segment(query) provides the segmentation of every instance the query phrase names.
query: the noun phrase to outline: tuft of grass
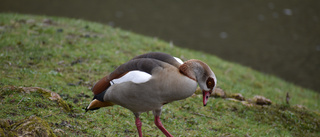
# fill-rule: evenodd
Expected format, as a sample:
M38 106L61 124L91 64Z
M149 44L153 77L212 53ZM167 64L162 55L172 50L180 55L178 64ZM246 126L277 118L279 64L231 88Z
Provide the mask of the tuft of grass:
M113 71L116 67L137 55L153 51L165 52L185 60L192 59L198 59L207 63L216 74L218 81L218 86L228 93L240 93L248 99L252 98L256 95L263 95L274 103L270 106L246 106L238 102L222 99L210 99L206 107L201 106L201 99L199 95L165 105L161 116L162 122L169 132L176 136L294 136L320 136L320 116L319 112L320 95L314 91L300 87L284 81L274 76L263 74L241 65L225 61L215 56L188 49L179 48L156 38L145 37L137 34L97 23L81 20L56 17L37 16L6 13L0 13L0 80L1 92L0 119L9 119L15 122L30 116L35 115L47 121L55 133L57 131L64 136L137 136L136 128L134 124L134 116L130 111L119 106L110 107L86 113L83 110L91 100L92 94L90 90L91 86L102 77ZM28 94L21 92L10 86L21 87L40 87L58 93L70 108L70 113L59 106L59 102L52 101L37 92ZM160 130L156 128L152 114L142 113L141 118L143 123L142 131L145 136L163 136ZM290 96L290 105L285 103L287 92Z

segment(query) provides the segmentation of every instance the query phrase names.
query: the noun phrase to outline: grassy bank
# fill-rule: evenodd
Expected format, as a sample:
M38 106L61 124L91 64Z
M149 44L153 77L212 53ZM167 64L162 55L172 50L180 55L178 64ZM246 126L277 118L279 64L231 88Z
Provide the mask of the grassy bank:
M0 118L4 121L10 121L8 126L1 126L4 134L14 131L13 124L27 117L34 115L48 122L55 134L66 136L132 136L137 135L133 115L130 111L118 106L106 108L84 114L84 109L92 99L91 86L102 77L106 75L119 65L137 55L152 51L166 52L184 60L193 59L199 59L207 63L216 74L218 81L218 86L228 94L240 93L247 99L251 99L256 95L261 95L269 99L273 102L271 106L246 106L241 103L220 98L210 99L207 106L203 108L200 96L195 96L168 104L163 107L163 113L161 117L164 125L174 136L242 136L246 135L253 136L299 136L303 135L314 136L320 136L320 95L316 92L293 85L273 76L262 74L251 69L234 63L227 62L211 55L200 52L179 48L158 39L147 37L96 23L80 20L51 17L10 14L0 14L0 77L1 95ZM48 99L42 92L36 92L26 93L17 87L40 87L58 93L71 110L67 110L61 106L61 102ZM153 123L153 115L144 113L141 117L143 124L142 129L143 135L156 136L162 134ZM286 103L286 93L290 95L290 105Z

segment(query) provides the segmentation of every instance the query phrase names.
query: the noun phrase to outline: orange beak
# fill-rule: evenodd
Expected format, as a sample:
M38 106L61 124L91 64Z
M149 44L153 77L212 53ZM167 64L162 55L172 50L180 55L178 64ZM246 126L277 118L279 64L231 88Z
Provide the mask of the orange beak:
M111 102L102 102L96 99L92 100L92 101L85 110L86 110L86 112L89 110L93 110L98 109L102 107L105 107L115 105Z

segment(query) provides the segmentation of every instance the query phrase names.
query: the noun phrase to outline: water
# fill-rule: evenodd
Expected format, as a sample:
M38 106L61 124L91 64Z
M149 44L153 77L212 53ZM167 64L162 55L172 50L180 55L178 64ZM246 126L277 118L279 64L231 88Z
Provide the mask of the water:
M109 1L93 0L89 1L71 0L66 1L32 0L25 1L13 0L0 0L0 12L13 12L46 15L61 16L75 18L79 18L104 23L116 27L118 27L148 36L155 37L171 42L178 46L199 50L213 54L227 60L243 64L251 67L259 71L278 76L286 80L302 86L320 91L320 24L320 1L315 0L305 1L290 0L246 1L233 0L229 1L192 1L188 0L172 1L167 0L157 1Z

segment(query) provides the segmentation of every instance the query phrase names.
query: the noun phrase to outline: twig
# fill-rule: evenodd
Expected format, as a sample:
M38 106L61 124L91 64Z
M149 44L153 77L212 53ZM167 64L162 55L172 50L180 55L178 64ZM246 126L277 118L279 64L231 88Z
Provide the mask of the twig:
M196 115L205 117L215 119L213 120L218 120L216 118L209 116L207 116L203 114L192 112L194 113L191 113Z
M19 105L25 97L23 97L18 103L17 105Z
M52 116L52 114L49 115L45 116L44 117L44 118Z
M286 97L286 102L289 106L290 102L289 104L290 99L289 92L287 92Z

